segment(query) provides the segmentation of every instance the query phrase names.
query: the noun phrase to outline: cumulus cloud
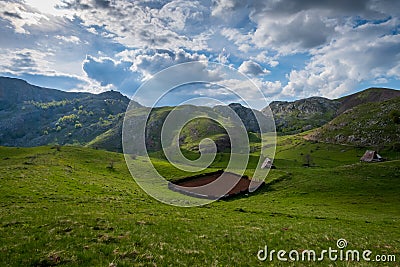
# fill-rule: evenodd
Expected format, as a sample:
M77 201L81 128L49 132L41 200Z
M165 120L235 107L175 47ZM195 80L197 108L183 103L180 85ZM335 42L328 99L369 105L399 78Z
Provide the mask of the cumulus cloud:
M245 61L240 65L238 70L248 75L255 76L256 76L263 74L267 74L271 72L264 68L262 68L262 66L257 63L253 61Z
M284 88L283 93L287 95L298 96L322 95L328 97L338 97L352 90L356 85L366 81L371 81L373 84L376 79L389 78L400 79L400 34L393 35L391 30L399 24L397 19L391 19L383 23L378 24L370 22L354 28L342 28L343 35L338 39L323 47L312 52L313 57L303 70L292 70L288 76L288 83Z
M223 102L239 102L255 109L261 109L265 107L267 103L279 95L282 89L281 81L263 81L262 79L254 78L250 80L238 76L237 78L229 79L221 79L214 81L217 83L205 86L194 91L193 93L201 96L205 96L215 98Z
M126 50L119 53L118 56L127 61L132 62L131 70L135 72L140 73L143 79L147 79L156 73L164 69L177 64L193 61L206 61L207 59L206 55L195 53L191 53L187 52L182 49L171 50L161 49L144 49L140 50Z
M159 18L163 21L166 27L180 33L190 34L191 35L198 34L206 30L209 24L210 14L210 9L201 2L197 1L175 0L163 5L158 14Z
M319 11L304 11L285 17L278 18L274 17L265 17L259 21L259 26L254 34L254 42L259 47L273 47L283 54L288 54L307 51L309 49L325 44L333 34L334 30L334 25L327 25L324 18L319 15Z
M153 1L125 1L121 0L107 1L99 1L89 0L75 1L70 0L64 1L66 9L75 11L85 26L90 27L93 25L103 25L107 31L115 34L114 39L128 47L152 48L157 47L161 48L174 49L181 47L190 47L202 50L205 46L200 34L199 36L193 36L194 31L202 32L205 27L203 21L205 21L207 8L203 7L200 2L176 1L167 4L161 1L157 4ZM195 30L200 27L202 30Z
M131 91L141 83L162 69L181 63L199 60L212 61L228 64L251 76L265 94L271 97L295 98L317 95L336 97L350 92L362 84L386 83L389 87L400 79L399 52L400 6L396 0L379 1L375 0L334 1L324 0L276 0L272 1L208 0L140 0L136 1L118 0L29 0L19 1L0 1L0 54L2 58L0 73L43 76L68 75L81 78L82 83L78 85L78 90L104 90L110 88ZM215 80L220 78L216 73L204 72L204 77L215 75Z
M96 80L100 82L102 86L105 86L111 84L118 86L122 81L126 79L127 76L131 75L130 67L133 66L131 62L120 61L118 62L110 58L95 58L88 55L86 59L83 63L83 68L87 75L91 78Z
M135 92L138 87L145 81L152 77L155 74L173 65L194 61L202 61L206 62L207 58L203 55L187 52L181 49L174 50L152 49L140 49L138 50L125 50L117 54L115 59L108 57L102 57L88 56L83 64L83 69L88 77L100 83L101 86L111 86L111 88L119 90L130 95ZM189 67L182 67L181 72L176 74L176 77L167 77L172 81L179 80L179 76L188 77L191 72L198 74L205 70L193 69Z
M49 20L46 16L18 2L6 2L0 1L0 9L3 10L3 14L5 19L10 22L14 29L16 33L25 34L31 33L26 28L33 25L38 25L44 20Z

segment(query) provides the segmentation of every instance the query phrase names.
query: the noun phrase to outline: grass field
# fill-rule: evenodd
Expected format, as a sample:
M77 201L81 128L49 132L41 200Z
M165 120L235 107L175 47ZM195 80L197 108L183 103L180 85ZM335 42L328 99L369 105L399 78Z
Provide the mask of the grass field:
M129 173L122 154L77 147L61 147L60 151L48 147L26 148L0 148L0 266L222 266L400 266L400 154L388 150L380 153L390 161L370 164L358 163L365 149L343 146L308 142L299 137L280 137L276 152L275 168L267 178L267 185L255 193L194 208L182 208L165 205L146 195L136 184ZM336 249L336 241L341 238L348 240L348 249L371 250L374 255L396 255L396 262L381 263L371 262L333 262L326 260L322 262L281 262L276 260L262 262L257 259L257 252L266 245L271 249L296 250L300 252L307 249L318 251L331 247ZM152 161L160 170L171 177L180 176L160 156ZM210 171L223 167L226 156L222 154ZM302 167L307 154L312 167Z

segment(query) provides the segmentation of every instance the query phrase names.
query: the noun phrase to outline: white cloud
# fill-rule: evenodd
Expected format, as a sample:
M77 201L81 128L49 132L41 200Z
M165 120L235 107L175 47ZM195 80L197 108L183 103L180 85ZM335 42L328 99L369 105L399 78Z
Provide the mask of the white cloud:
M168 3L163 6L160 10L158 14L159 18L164 22L166 27L180 33L187 33L191 35L200 33L204 31L209 23L210 9L202 4L200 1L175 0Z
M278 0L271 1L205 0L186 1L182 0L142 0L138 1L116 0L48 0L0 1L1 16L0 25L2 65L0 69L3 73L51 75L68 74L85 80L83 87L89 84L101 89L119 86L125 88L149 78L157 72L175 64L196 60L215 61L231 65L252 76L266 95L298 98L313 95L335 97L349 92L361 84L375 83L382 84L400 80L399 45L400 6L395 0L379 1L375 0L333 1L309 0L304 1ZM105 70L121 72L123 82L119 83L104 74ZM220 77L215 73L208 72L203 75L213 75ZM86 72L82 70L81 65L86 66ZM92 56L85 61L86 54ZM125 64L131 64L127 71Z
M86 27L91 28L95 25L103 26L106 31L113 33L109 37L128 47L143 48L153 48L176 49L182 47L191 47L191 50L206 49L204 41L201 37L205 26L203 22L205 19L207 8L202 6L199 2L173 1L167 4L156 5L150 2L138 1L130 1L116 0L111 3L105 4L106 1L78 1L66 1L66 6L69 10L73 10L77 16L81 19ZM197 28L201 28L198 32L199 34L193 35Z
M65 9L59 8L57 7L61 7L64 5L62 0L45 0L47 1L39 0L24 0L25 3L35 9L45 14L49 14L57 16L64 16L71 17L72 13L69 11Z
M258 27L254 34L253 42L259 47L269 47L283 54L291 54L299 52L303 52L315 47L321 46L330 41L330 39L334 32L334 27L328 23L319 10L307 10L293 14L279 17L271 15L263 17L258 20Z
M374 84L385 84L389 82L388 79L384 78L378 78L375 80L371 82Z
M237 29L233 28L223 28L221 31L221 35L223 36L236 45L238 50L245 53L249 52L252 48L252 36L249 32L243 33Z
M3 17L7 20L12 24L14 28L16 33L27 34L31 33L26 29L27 26L38 25L43 20L49 20L49 18L42 14L28 8L24 5L20 3L16 2L6 2L0 1L0 8L5 16Z
M138 50L127 50L120 52L117 56L126 61L132 62L131 70L134 72L140 73L144 80L149 78L156 73L164 69L177 64L193 61L208 61L207 57L201 54L187 52L182 49L168 50L140 49Z
M376 79L385 77L390 78L400 79L399 68L400 70L400 35L392 35L391 31L394 26L398 24L398 20L394 18L384 23L380 24L368 23L356 28L342 28L342 35L330 44L318 49L312 51L313 56L308 64L301 70L292 70L288 76L289 83L284 87L283 94L294 96L301 96L320 95L333 98L338 97L352 90L356 85L366 81L372 81Z
M79 44L81 42L79 38L80 37L74 36L68 36L56 35L55 38L62 41L69 43Z
M2 63L0 67L0 72L4 72L11 73L17 75L21 73L35 74L48 75L52 75L57 72L51 67L52 63L48 61L49 56L50 57L54 55L50 52L41 52L36 50L30 49L19 49L15 50L7 49L0 49L0 54L3 54Z
M229 62L229 60L230 54L226 51L225 47L224 47L221 52L218 56L218 59L217 59L219 63L224 64L228 64Z
M252 61L245 61L239 66L238 70L248 75L255 76L269 74L270 72L257 63Z

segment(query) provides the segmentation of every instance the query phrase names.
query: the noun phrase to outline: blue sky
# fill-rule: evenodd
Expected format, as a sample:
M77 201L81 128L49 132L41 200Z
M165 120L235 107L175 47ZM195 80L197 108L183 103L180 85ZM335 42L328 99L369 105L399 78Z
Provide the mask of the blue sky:
M248 75L266 96L268 102L274 100L289 100L313 96L335 98L374 86L400 89L400 6L397 1L361 0L307 0L299 1L291 0L257 1L223 0L175 1L151 0L125 1L119 0L25 0L1 1L0 2L0 52L1 56L0 75L25 79L33 84L70 91L87 91L96 93L112 89L131 96L141 84L163 69L178 64L197 60L227 64ZM210 87L195 88L189 85L187 90L175 91L176 98L170 97L166 104L176 105L180 94L187 96L203 94L216 95L221 92L218 99L224 100L223 91ZM257 96L249 91L247 95L250 99ZM232 100L232 96L226 96L227 103ZM265 103L260 100L259 107Z

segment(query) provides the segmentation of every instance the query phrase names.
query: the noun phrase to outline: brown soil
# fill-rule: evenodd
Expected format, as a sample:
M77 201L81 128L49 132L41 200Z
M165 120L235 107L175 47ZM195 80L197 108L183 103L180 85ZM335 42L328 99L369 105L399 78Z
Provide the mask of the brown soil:
M227 172L218 171L210 174L186 178L174 184L170 183L169 186L170 189L185 194L197 197L204 198L219 199L217 198L227 197L239 194L248 192L251 180L246 177L242 177L236 174L231 173Z

